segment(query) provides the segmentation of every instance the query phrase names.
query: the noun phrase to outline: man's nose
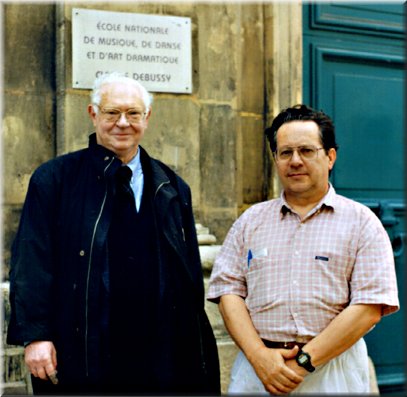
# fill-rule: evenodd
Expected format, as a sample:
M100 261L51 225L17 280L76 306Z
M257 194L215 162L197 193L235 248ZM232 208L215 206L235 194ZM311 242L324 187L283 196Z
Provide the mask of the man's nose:
M129 124L129 123L126 117L126 113L122 112L124 113L121 113L119 118L116 123L117 125L121 126L125 126Z
M302 157L300 155L298 150L294 149L293 152L292 156L290 161L292 161L290 162L296 164L298 163L302 163Z

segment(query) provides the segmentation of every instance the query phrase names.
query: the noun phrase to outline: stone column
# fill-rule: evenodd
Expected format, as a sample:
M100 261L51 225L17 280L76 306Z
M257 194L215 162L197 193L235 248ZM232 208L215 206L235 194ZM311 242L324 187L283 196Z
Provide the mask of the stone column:
M270 125L273 119L282 109L302 102L302 67L303 63L302 46L302 3L298 1L284 3L280 2L274 2L265 8L265 18L264 22L265 30L265 44L264 53L266 65L266 126ZM268 176L268 184L267 191L268 198L273 198L278 196L280 192L280 185L272 163L270 150L267 148L268 156L268 166L271 171Z

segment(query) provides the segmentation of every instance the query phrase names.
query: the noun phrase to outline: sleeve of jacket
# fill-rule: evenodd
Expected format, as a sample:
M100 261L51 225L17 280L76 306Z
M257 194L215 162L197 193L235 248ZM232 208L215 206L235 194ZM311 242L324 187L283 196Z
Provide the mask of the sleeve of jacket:
M191 191L189 187L182 179L178 177L178 189L182 202L182 209L183 225L185 237L185 241L187 246L189 262L190 266L191 266L190 271L193 276L197 294L199 300L199 304L203 307L204 303L204 290L203 277L200 254L199 251L199 246L197 238L195 222L193 213Z
M55 269L54 258L55 247L54 243L55 235L55 206L58 200L52 174L51 167L44 165L36 170L30 180L26 198L22 211L19 227L12 247L10 271L10 296L11 314L7 338L7 342L11 344L22 344L27 341L42 340L53 340L53 333L52 329L54 274Z

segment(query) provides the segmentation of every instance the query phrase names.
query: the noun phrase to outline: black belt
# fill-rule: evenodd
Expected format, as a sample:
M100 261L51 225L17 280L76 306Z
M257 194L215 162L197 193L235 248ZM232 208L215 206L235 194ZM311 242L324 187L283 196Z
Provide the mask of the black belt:
M276 348L291 349L297 346L301 349L302 349L302 347L306 345L306 343L296 342L297 341L281 342L271 341L263 339L262 340L266 347L271 348Z

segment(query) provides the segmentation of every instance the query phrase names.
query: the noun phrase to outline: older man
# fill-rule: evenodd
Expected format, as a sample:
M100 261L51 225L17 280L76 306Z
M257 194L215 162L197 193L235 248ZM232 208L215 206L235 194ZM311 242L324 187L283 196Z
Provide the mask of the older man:
M216 343L204 310L204 289L189 187L182 179L160 161L151 158L140 145L151 115L151 95L137 82L116 72L96 79L88 111L96 132L90 136L88 148L58 157L40 166L32 176L12 252L10 297L12 310L8 338L10 344L25 344L25 361L32 374L34 393L68 394L219 393L219 371Z
M208 298L219 304L227 328L241 350L232 372L229 392L282 394L289 393L369 393L368 358L363 336L385 315L395 312L399 306L392 248L387 233L374 213L368 208L336 193L328 178L338 154L332 120L325 114L303 105L283 110L275 119L266 132L283 189L281 197L255 205L246 211L233 225L216 260L211 277Z

